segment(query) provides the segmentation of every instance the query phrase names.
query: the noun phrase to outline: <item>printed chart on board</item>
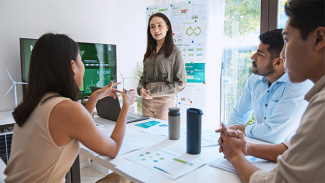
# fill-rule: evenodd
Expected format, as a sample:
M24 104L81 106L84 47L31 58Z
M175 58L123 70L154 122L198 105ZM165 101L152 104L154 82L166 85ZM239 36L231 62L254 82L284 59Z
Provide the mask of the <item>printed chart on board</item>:
M146 18L147 22L152 14L159 12L165 14L171 22L173 31L173 42L182 52L183 60L185 65L187 82L187 87L182 92L177 95L176 99L177 103L176 106L181 108L181 119L182 121L186 120L186 108L198 108L205 112L206 102L206 79L205 81L206 74L205 69L207 57L206 56L207 51L206 49L207 41L208 19L208 2L205 0L195 0L193 1L185 1L174 3L151 6L147 7ZM203 120L205 117L203 114Z

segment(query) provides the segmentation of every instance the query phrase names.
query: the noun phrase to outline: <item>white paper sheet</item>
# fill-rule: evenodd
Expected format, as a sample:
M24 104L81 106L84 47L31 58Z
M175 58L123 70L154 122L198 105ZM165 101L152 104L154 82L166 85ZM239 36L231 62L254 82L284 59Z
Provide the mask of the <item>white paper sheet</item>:
M133 153L126 157L125 159L142 166L150 170L166 177L172 180L174 180L189 173L206 164L198 159L196 156L190 155L186 153L182 154L179 154L175 152L164 149L152 148L148 148Z
M251 156L246 156L246 159L250 161L252 164L258 168L268 171L270 171L274 169L276 165L276 163L267 161L267 160L262 159ZM225 159L221 157L213 161L208 165L225 170L233 173L237 173L233 166Z
M168 136L168 122L166 121L160 121L162 122L154 126L152 126L149 128L141 130L141 132L153 134L165 136Z
M190 14L191 12L190 18L193 19L207 19L208 17L208 13L207 9L208 9L207 1L202 1L202 0L200 1L193 1L191 4L191 10Z
M115 168L136 179L142 182L153 182L153 179L155 183L165 182L169 179L165 177L146 168L142 166L136 164L132 162L129 162L124 164L116 166Z
M203 129L202 132L202 138L201 147L206 147L218 145L218 140L220 136L220 133L216 133L215 130L211 129Z
M150 139L144 138L139 136L131 135L125 135L121 148L118 154L118 155L122 155L136 150L141 149L145 147L147 147L156 143ZM94 154L94 156L99 156L99 154L91 150L85 146L83 145L80 146L85 149Z
M156 143L150 139L141 137L140 136L130 135L126 135L123 142L122 146L120 150L119 155L125 154L133 151L147 147Z
M191 18L189 16L190 7L189 9L190 4L187 2L179 2L171 5L171 19L170 19L172 26L173 32L180 32L181 30L180 25L182 21L186 21Z

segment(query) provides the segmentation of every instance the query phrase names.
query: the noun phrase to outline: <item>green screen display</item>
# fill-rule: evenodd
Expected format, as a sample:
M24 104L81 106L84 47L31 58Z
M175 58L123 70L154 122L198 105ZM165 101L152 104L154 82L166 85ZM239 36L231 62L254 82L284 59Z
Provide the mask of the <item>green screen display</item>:
M82 60L85 66L84 80L80 92L81 97L88 96L92 93L90 87L102 87L110 83L110 81L116 82L116 45L107 44L89 43L77 43L79 48L79 52ZM34 46L37 40L36 39L32 39L20 38L21 52L21 59L22 75L22 79L24 82L28 82L29 70L31 53ZM26 90L23 88L23 92Z

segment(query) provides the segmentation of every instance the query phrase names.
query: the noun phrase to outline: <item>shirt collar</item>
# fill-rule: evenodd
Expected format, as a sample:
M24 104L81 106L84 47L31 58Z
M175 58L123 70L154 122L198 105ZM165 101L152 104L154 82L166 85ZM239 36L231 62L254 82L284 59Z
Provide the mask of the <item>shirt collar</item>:
M160 54L158 55L162 55L162 52L164 55L164 46L162 46L160 50ZM159 54L156 54L152 49L152 52L154 56Z
M319 92L325 87L325 75L323 75L315 84L309 91L305 96L305 100L310 101L311 98Z
M288 77L287 73L284 73L279 79L274 82L275 83L286 82L290 81L288 79ZM260 80L261 79L263 83L267 83L268 81L266 77L264 76L260 76Z

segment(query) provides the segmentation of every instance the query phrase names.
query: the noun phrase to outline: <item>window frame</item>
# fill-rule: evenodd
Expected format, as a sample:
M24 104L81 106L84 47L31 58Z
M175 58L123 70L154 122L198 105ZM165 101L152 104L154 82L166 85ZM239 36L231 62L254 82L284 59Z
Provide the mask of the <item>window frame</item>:
M269 31L277 28L277 24L278 6L278 0L261 0L261 7L260 32L261 34L267 31Z

